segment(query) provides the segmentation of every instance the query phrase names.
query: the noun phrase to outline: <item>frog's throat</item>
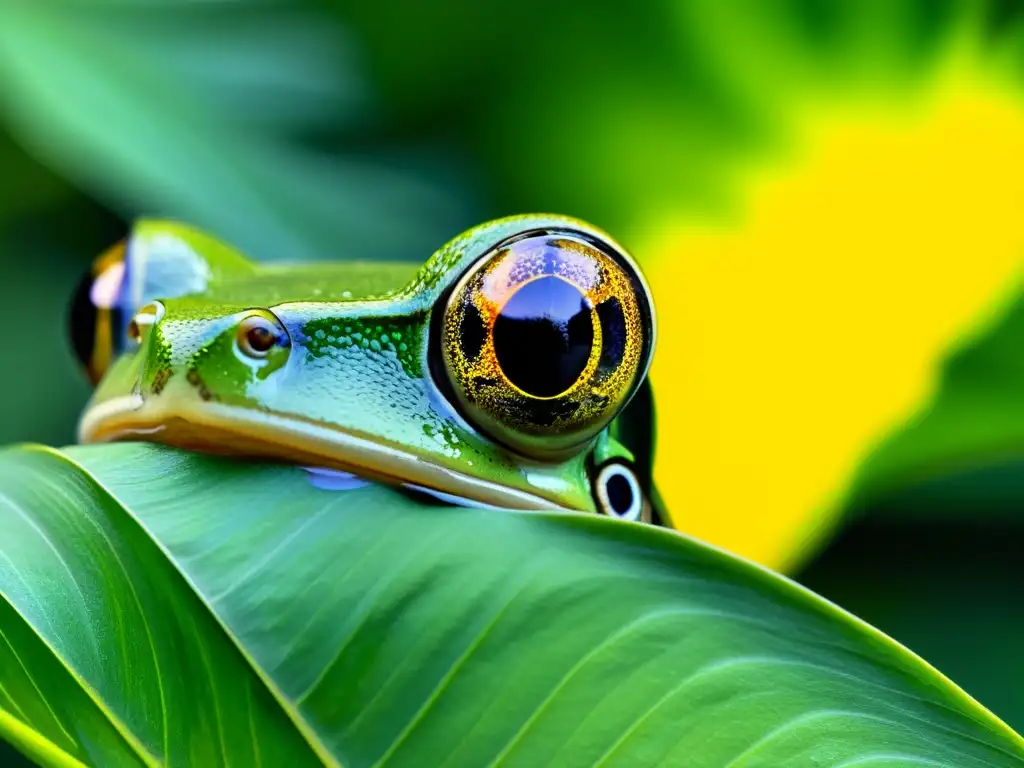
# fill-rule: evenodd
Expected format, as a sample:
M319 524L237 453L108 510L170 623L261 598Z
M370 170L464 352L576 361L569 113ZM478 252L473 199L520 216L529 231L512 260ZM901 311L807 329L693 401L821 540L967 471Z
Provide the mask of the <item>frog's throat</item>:
M413 454L336 428L262 412L255 412L218 403L205 403L200 407L182 409L180 402L173 413L161 407L161 401L129 394L93 405L85 413L79 425L78 443L148 441L208 453L259 458L336 469L391 484L416 485L497 507L525 510L550 510L571 511L567 507L541 495L492 483L427 461Z

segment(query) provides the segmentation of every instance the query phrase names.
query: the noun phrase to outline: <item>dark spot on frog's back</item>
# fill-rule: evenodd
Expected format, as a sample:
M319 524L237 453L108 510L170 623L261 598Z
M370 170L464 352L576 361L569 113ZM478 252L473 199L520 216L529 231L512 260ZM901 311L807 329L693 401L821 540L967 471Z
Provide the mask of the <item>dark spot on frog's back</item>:
M161 368L154 376L151 390L153 395L160 395L173 372L171 368Z
M189 369L186 379L192 386L196 387L201 398L205 401L209 401L213 399L213 395L207 387L198 372L194 369Z

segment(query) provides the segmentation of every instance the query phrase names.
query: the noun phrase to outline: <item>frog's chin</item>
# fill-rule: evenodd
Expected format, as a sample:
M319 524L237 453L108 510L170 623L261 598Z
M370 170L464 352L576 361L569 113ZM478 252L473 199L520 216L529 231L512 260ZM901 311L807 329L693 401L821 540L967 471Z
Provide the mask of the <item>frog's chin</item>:
M490 482L426 460L412 453L361 435L299 419L209 402L193 408L182 409L180 402L173 413L162 407L162 401L133 394L90 405L79 424L78 439L79 443L97 443L121 441L148 441L207 453L267 459L350 473L366 479L410 488L449 502L507 509L572 511L551 498Z

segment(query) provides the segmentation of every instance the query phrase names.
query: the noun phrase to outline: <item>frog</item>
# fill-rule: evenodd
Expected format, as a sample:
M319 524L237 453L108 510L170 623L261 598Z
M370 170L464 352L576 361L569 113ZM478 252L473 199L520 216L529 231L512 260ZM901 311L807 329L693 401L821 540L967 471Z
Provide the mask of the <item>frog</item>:
M527 213L486 222L457 235L422 263L341 260L304 262L254 260L208 231L174 219L139 218L121 240L95 259L69 304L71 345L94 389L77 425L79 444L142 440L186 450L302 466L316 475L387 484L433 502L505 509L597 514L629 522L666 524L652 484L653 407L648 374L655 346L656 323L652 293L636 260L606 232L576 217Z

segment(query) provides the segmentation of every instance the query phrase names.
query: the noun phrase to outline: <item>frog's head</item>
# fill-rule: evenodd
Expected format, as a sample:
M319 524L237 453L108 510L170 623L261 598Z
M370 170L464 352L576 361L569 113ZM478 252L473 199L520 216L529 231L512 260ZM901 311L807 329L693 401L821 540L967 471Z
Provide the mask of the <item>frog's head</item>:
M577 220L552 216L521 216L487 223L460 235L434 254L417 272L413 264L327 263L312 265L256 265L212 237L176 223L141 221L127 240L99 258L76 296L71 326L77 352L98 387L80 423L80 441L145 440L205 451L263 457L340 470L424 490L443 497L513 508L564 508L640 518L645 508L630 451L615 438L614 421L644 381L655 341L651 296L635 263L607 234Z

